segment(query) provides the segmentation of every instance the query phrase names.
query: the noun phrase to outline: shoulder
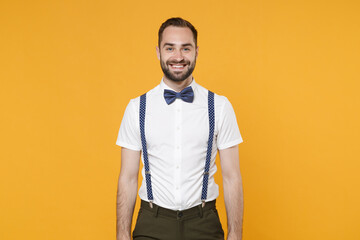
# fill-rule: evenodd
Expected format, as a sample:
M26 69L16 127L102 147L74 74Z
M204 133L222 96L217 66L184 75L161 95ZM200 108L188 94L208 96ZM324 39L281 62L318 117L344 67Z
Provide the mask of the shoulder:
M197 95L198 93L201 97L202 98L207 101L209 91L213 92L214 94L214 101L216 112L222 112L223 109L228 106L231 106L231 104L227 97L222 95L220 95L215 92L211 90L209 90L202 86L198 84L197 85L196 87L197 91Z
M223 109L226 105L230 105L231 107L231 104L227 97L222 95L217 94L217 93L210 90L210 91L214 93L214 103L216 108L219 109ZM207 89L206 91L208 91Z
M226 96L215 94L215 106L217 117L220 121L221 118L222 120L234 112L233 108L230 102Z
M157 86L145 93L130 100L129 105L132 108L138 109L140 104L140 97L145 94L146 94L146 99L150 99L153 98L159 94L160 90L160 85Z
M205 95L207 96L209 91L213 92L214 94L215 102L217 102L221 104L224 104L225 102L229 102L227 98L224 96L220 95L215 92L211 90L209 90L206 88L198 84L197 83L196 87L198 91L201 95Z
M230 102L226 96L220 95L219 95L215 93L214 95L215 101L216 106L223 107L228 104L230 104Z

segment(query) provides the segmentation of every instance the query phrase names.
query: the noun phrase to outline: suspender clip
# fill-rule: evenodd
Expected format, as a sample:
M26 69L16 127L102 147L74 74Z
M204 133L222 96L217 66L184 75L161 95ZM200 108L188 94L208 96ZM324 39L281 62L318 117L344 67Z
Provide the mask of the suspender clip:
M153 201L151 200L150 199L149 204L150 208L153 208Z
M203 175L209 175L209 172L204 172Z
M205 200L202 200L202 204L201 205L203 209L205 205Z
M150 169L149 171L145 171L145 174L147 174L151 175Z

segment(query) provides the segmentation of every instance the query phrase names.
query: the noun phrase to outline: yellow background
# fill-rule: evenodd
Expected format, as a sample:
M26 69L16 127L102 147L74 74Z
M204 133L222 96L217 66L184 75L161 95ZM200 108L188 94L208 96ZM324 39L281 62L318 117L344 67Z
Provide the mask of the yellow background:
M49 240L66 239L115 239L115 207L117 182L120 166L120 148L115 143L124 110L129 100L156 86L161 81L162 73L155 52L158 27L168 17L181 16L193 23L199 31L200 53L194 75L198 83L219 94L227 96L233 105L244 141L239 147L245 197L244 240L360 240L360 155L359 151L360 115L359 79L360 33L360 2L354 0L304 1L266 0L218 1L209 0L197 1L73 1L2 1L0 3L0 111L1 150L0 155L0 240L23 239ZM219 198L218 204L224 228L226 223L223 200Z

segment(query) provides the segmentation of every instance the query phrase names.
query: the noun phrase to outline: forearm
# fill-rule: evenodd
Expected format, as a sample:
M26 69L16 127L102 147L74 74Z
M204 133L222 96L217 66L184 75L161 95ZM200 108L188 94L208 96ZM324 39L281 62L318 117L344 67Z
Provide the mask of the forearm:
M240 172L239 162L238 145L230 148L219 151L220 155L222 171L223 179L224 197L227 215L228 229L228 240L242 240L243 210L243 197L242 180Z
M118 187L117 198L117 240L131 240L131 226L133 213L136 200L137 189L138 185L138 179L128 180L120 174Z
M226 209L227 216L228 232L228 240L242 240L243 211L243 195L242 182L240 174L238 176L234 176L231 178L223 180L224 192L224 197Z

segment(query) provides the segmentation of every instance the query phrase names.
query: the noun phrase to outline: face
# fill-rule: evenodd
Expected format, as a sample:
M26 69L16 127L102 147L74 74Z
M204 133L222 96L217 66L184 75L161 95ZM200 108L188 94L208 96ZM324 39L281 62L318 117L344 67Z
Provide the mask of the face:
M164 73L164 76L169 80L178 82L183 81L187 79L192 77L191 75L195 67L198 49L195 44L192 31L188 28L182 27L176 27L170 26L163 31L162 38L160 45L157 49L157 54L161 64L161 67Z

